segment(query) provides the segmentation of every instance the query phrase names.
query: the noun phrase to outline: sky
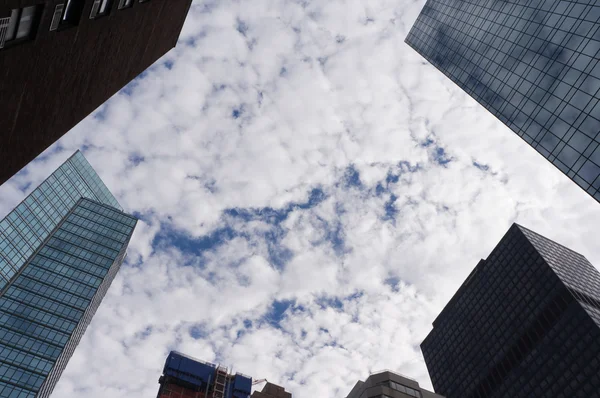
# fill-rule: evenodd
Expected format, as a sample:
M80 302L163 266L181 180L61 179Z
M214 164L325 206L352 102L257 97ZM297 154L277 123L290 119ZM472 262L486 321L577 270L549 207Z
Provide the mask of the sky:
M0 218L79 148L126 210L140 218L124 264L52 395L60 398L154 397L167 353L174 349L286 387L297 398L342 398L371 372L387 368L418 380L424 388L432 388L419 346L431 329L431 322L481 258L486 258L514 221L578 252L600 268L600 250L595 233L600 222L600 205L403 42L425 1L416 0L198 0L193 3L177 47L64 136L0 189Z

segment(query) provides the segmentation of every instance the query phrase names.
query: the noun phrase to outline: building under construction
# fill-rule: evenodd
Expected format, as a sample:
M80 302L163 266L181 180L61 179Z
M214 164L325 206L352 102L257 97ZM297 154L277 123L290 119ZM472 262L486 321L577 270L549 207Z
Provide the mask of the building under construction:
M178 352L172 351L167 358L162 375L159 380L160 387L157 398L246 398L250 397L252 385L252 378L240 373L232 374L229 368L191 358Z

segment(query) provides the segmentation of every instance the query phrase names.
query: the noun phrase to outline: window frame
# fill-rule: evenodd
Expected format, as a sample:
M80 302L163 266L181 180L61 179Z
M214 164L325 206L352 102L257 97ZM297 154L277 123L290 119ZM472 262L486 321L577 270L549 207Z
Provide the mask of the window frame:
M119 2L118 9L120 10L127 9L133 7L133 6L135 2L134 0L119 0Z
M35 4L33 5L11 9L10 19L7 27L4 39L0 46L0 51L17 45L35 40L39 26L44 5L42 4ZM31 16L31 21L29 29L26 35L22 37L17 37L20 28L23 21L22 22L23 12L27 9L33 9ZM11 35L12 38L8 39L8 30L14 17L17 21L14 27L14 31Z
M94 5L96 2L95 0L93 4L91 12L90 13L90 19L96 19L107 16L111 13L114 1L115 0L97 0L98 6L97 10L96 11L94 15ZM105 4L105 8L104 11L101 11L102 5Z

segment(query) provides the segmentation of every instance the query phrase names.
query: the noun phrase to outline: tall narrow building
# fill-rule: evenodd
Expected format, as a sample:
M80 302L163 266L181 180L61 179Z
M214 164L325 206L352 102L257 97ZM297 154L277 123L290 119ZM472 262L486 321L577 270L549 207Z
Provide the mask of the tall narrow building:
M51 393L125 258L127 247L137 221L134 217L126 214L81 153L76 152L0 222L0 397L47 398Z
M408 44L588 193L600 202L600 95L600 65L599 61L600 41L600 4L592 1L528 0L499 1L495 0L428 0L406 39Z
M17 172L176 45L192 0L1 0L0 5L0 149L0 185Z
M238 372L234 374L226 367L195 359L173 350L168 356L163 369L163 373L159 380L160 385L157 398L250 398L252 383L252 378Z
M365 381L358 381L346 398L439 398L444 398L444 397L420 387L419 383L415 380L395 373L390 371L381 371L370 375Z
M600 274L584 256L514 223L486 260L481 260L433 323L433 329L421 345L422 350L435 390L449 398L502 397L598 397L600 389Z

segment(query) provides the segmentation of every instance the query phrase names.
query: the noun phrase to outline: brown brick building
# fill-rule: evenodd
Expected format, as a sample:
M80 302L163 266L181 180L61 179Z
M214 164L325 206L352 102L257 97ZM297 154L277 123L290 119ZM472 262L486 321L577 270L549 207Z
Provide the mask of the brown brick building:
M0 184L2 184L73 127L151 65L176 44L192 0L0 0Z

